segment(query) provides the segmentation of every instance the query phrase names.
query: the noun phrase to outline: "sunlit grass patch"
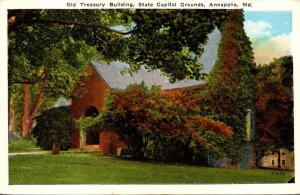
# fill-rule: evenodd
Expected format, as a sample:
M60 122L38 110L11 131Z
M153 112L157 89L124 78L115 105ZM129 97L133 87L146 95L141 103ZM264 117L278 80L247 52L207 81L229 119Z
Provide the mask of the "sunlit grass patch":
M285 171L280 175L274 174L274 170L260 169L230 169L203 167L184 165L180 165L152 162L136 161L105 156L98 154L61 152L59 155L44 154L34 155L18 155L9 157L9 183L12 184L189 184L230 183L285 183L294 176L294 171Z
M10 141L9 144L9 152L21 152L38 151L42 149L36 147L35 140L29 139L30 140L26 140L20 139L22 140Z

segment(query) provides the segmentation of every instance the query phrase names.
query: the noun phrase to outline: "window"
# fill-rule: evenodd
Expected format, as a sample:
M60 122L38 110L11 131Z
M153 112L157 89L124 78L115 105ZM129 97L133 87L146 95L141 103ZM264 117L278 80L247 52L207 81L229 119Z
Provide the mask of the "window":
M272 160L272 165L274 165L274 160Z
M282 154L283 155L285 155L284 151Z
M285 160L282 160L282 165L285 166Z

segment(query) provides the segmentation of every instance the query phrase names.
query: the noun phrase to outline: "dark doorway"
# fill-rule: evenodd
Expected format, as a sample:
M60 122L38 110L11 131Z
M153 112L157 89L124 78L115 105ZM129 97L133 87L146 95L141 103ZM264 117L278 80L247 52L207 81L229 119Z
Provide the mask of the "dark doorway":
M87 129L86 136L86 145L98 145L99 143L99 130L93 129L89 129L88 131ZM99 112L97 108L93 106L88 106L86 110L84 116L87 117L94 117L98 116Z

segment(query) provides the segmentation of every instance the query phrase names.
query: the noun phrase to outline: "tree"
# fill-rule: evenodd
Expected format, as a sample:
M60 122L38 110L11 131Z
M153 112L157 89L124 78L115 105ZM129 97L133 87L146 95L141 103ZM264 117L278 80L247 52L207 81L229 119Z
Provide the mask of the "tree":
M223 145L227 154L232 160L234 164L240 159L242 154L241 147L246 137L246 133L245 129L247 109L252 109L252 106L255 94L255 81L254 75L255 65L253 61L253 54L250 42L243 28L243 14L241 10L230 10L226 21L223 24L221 28L221 38L218 51L218 60L212 71L208 77L205 84L205 88L201 93L201 102L202 114L213 116L214 119L222 121L233 129L234 134L233 138Z
M76 42L71 37L60 40L62 42L52 42L46 43L46 40L42 40L36 35L39 33L31 33L32 29L29 28L21 34L22 36L17 36L10 40L9 47L10 47L9 80L12 88L21 89L12 85L21 84L23 93L22 102L22 134L24 138L28 138L32 124L32 120L36 115L45 95L52 99L56 99L62 96L68 97L71 93L75 85L77 78L82 75L84 67L96 52L93 49L86 46L84 42ZM27 46L31 41L40 42L39 47L37 45ZM51 33L50 31L48 36L59 36L64 32L58 33ZM76 50L81 52L79 54ZM22 38L24 36L27 38Z
M227 10L138 10L132 13L131 16L136 26L135 30L128 39L128 44L123 49L128 51L125 61L131 65L131 71L135 71L145 64L147 69L154 69L158 68L173 81L180 80L187 78L203 79L205 75L201 72L202 68L202 64L199 63L198 59L204 51L204 46L208 39L208 34L212 32L216 27L221 25L227 16Z
M59 28L76 40L84 40L90 45L95 45L101 54L101 58L109 60L116 59L129 63L133 72L138 69L143 65L150 69L155 69L159 68L173 80L183 79L189 76L193 76L198 79L201 75L201 66L197 59L203 51L203 47L208 38L208 34L212 32L216 26L220 26L226 17L227 12L223 10L10 10L8 17L8 26L9 36L15 34L20 28L42 26L54 27Z
M18 105L22 105L21 131L24 138L28 138L32 124L32 120L36 115L43 101L41 100L54 100L62 96L69 97L79 76L84 72L84 67L89 64L91 59L95 56L95 49L87 45L84 40L75 40L69 32L72 28L69 26L58 26L54 25L26 23L26 21L36 20L39 17L46 17L52 14L59 14L54 12L42 10L10 10L9 15L9 67L8 65L9 75L10 95L11 99L16 100L15 95L20 90L24 91L23 92L20 104L18 100L13 102L13 107L18 110ZM22 88L18 87L21 83Z
M70 136L72 124L71 112L70 107L54 107L44 112L40 115L35 118L37 122L35 126L32 131L33 136L37 139L37 146L47 150L51 149L53 144L57 145L63 150L67 150L70 146L71 139Z
M204 132L208 131L228 137L232 136L231 129L221 122L215 121L208 118L197 115L198 109L198 102L196 96L188 95L190 92L178 90L179 91L165 92L161 91L160 88L153 86L150 90L143 84L138 85L130 85L124 90L115 90L110 92L105 102L105 105L98 117L79 120L79 125L81 129L86 129L91 126L105 130L115 131L128 147L133 157L139 159L144 157L145 150L150 140L156 137L162 137L188 139L194 140L196 144L208 147L209 141L203 136Z
M149 69L160 68L172 81L189 77L202 78L201 68L198 59L208 38L208 34L225 19L226 11L220 10L103 10L9 10L8 16L9 54L9 85L22 84L23 95L22 116L22 132L24 139L29 136L32 123L32 118L36 115L45 96L56 98L60 96L68 97L75 86L75 82L84 68L94 56L96 48L100 58L107 61L120 60L131 64L130 71L136 71L143 65ZM36 94L31 91L35 88Z
M262 157L268 152L273 149L284 148L291 150L294 148L294 116L293 111L294 107L293 102L293 60L292 56L284 56L271 62L270 64L257 67L258 71L256 78L256 82L257 88L255 108L256 143L257 161L259 162Z

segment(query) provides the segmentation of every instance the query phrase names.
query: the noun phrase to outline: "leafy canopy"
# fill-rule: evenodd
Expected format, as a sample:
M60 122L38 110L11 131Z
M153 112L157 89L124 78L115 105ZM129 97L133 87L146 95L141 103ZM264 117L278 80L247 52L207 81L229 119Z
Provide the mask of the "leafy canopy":
M203 77L201 71L202 67L199 63L198 58L203 51L203 47L208 38L208 34L212 32L216 26L220 26L228 13L224 10L10 10L8 23L9 29L9 36L10 42L18 43L24 39L22 46L14 47L10 47L10 50L21 48L27 49L18 52L18 54L24 54L22 60L22 64L34 64L35 69L40 63L32 63L42 60L44 49L51 48L49 44L54 43L60 43L64 41L68 44L67 40L71 37L75 41L92 46L96 46L99 56L104 60L120 60L129 63L131 67L130 71L135 71L145 64L148 69L153 69L160 68L162 72L169 76L172 81L185 78L190 76L198 79ZM68 62L72 62L72 58L67 56ZM76 51L72 51L71 54L78 55ZM16 53L12 53L10 57L16 55ZM19 41L13 40L19 37Z

